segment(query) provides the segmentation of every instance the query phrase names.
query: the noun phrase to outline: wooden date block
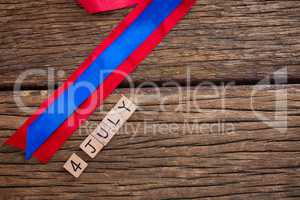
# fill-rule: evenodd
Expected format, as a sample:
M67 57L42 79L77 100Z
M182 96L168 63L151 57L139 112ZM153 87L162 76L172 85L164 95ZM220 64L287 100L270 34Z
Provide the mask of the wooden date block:
M105 146L112 138L116 133L117 131L114 129L110 127L108 127L110 126L105 124L107 123L102 122L101 123L95 130L92 134L93 136L94 137L101 143Z
M135 112L136 108L137 108L135 104L127 98L126 97L122 97L112 110L109 112L99 125L92 134L98 141L104 145L104 146L108 144L109 142L113 137L119 130L133 113Z
M102 149L104 147L102 143L101 143L94 137L95 136L89 135L80 146L81 149L92 158L95 158L96 156Z
M69 159L68 159L64 165L64 168L71 174L75 177L78 178L82 173L88 165L85 161L84 161L78 156L77 156L74 152Z
M114 108L113 108L111 112L120 115L124 121L127 121L130 117L135 111L137 108L137 106L130 100L124 96L118 101L118 102Z

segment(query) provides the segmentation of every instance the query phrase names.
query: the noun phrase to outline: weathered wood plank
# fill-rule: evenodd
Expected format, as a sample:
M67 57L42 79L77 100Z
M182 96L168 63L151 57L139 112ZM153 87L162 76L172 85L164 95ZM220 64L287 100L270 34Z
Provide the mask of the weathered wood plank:
M300 134L300 114L299 110L300 94L300 85L283 85L281 86L269 86L253 94L253 87L247 86L235 86L226 88L218 87L216 91L208 87L184 89L180 92L174 88L160 88L160 97L156 96L154 89L142 89L138 91L118 90L106 101L102 111L98 110L81 129L81 135L77 134L71 137L48 165L42 165L33 160L25 162L22 153L7 147L0 147L0 199L51 199L55 198L68 199L92 199L96 198L107 199L202 199L210 200L215 199L227 200L232 199L298 199L300 195ZM137 100L139 108L127 124L128 130L123 129L101 153L93 160L80 151L79 146L88 133L84 126L94 127L104 116L107 111L118 101L121 93ZM25 113L15 106L11 92L0 92L0 116L1 144L15 130L30 113ZM62 165L73 152L88 160L89 166L81 177L76 181L62 169ZM21 95L25 105L36 108L47 95L45 91L23 91ZM221 122L227 127L234 127L234 131L221 132L213 127ZM288 93L288 108L276 107L276 103L284 101L284 92ZM251 95L254 110L270 119L260 120L251 108ZM280 122L287 114L288 128L284 133L284 127ZM278 122L277 129L268 126L265 122ZM274 119L274 115L284 117ZM159 105L163 99L164 105ZM192 124L197 128L191 129Z
M300 0L276 0L272 1L262 0L199 0L192 11L138 69L132 76L133 82L154 81L159 83L170 80L175 80L184 84L189 71L193 81L203 80L220 81L237 81L243 83L252 83L283 67L287 67L290 81L300 80L300 43L300 31L299 27L300 9ZM46 69L51 67L57 70L63 70L65 74L56 78L55 82L65 80L90 53L97 43L103 40L117 23L127 14L128 10L119 11L94 15L89 15L72 0L50 0L42 1L24 0L20 1L0 0L0 32L1 36L0 45L0 60L1 64L0 71L1 88L11 88L19 75L27 69ZM46 86L47 74L39 74L31 76L24 81L24 85L29 87Z

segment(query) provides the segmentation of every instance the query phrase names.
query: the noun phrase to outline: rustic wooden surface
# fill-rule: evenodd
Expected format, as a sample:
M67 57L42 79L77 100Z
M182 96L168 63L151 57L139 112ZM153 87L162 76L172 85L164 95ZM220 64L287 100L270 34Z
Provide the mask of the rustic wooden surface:
M192 78L195 82L204 80L219 81L235 81L243 83L251 83L261 79L266 75L285 66L289 68L289 79L294 80L300 79L299 33L300 1L278 0L274 1L258 0L198 0L192 11L171 33L164 41L138 69L131 77L136 82L150 81L162 82L169 80L175 80L185 82L187 70L191 71ZM62 70L66 72L64 76L57 77L58 81L63 80L76 69L95 47L96 44L101 42L112 29L129 12L125 10L103 14L89 15L71 0L46 0L42 1L24 0L13 1L9 0L1 0L0 8L1 58L0 78L2 87L11 87L22 71L35 68L42 69L53 67L57 70ZM30 87L46 86L47 75L39 75L26 80L23 85Z
M130 91L126 82L106 101L102 109L95 112L76 134L69 139L48 165L41 165L36 160L25 161L21 152L6 146L0 147L0 199L163 199L167 200L183 199L232 200L243 199L300 199L300 193L300 20L300 0L198 0L192 11L156 49L131 77L136 86L146 81L152 81L159 85L161 94L160 98L154 95L155 90L148 88ZM24 0L0 0L0 131L0 139L1 145L29 115L16 106L12 91L15 81L24 70L39 69L47 71L50 66L58 75L54 81L58 85L84 60L93 49L130 10L124 10L94 15L88 15L71 0L46 0L42 1ZM136 100L140 107L128 123L129 132L123 129L101 153L98 157L92 160L79 150L79 146L89 131L96 125L119 98L121 93ZM47 75L35 75L25 80L23 90L19 93L27 106L36 109L47 95ZM89 166L79 180L75 180L62 169L63 164L74 151L88 161ZM288 83L281 85L269 85L253 94L255 83L285 66L288 73ZM217 86L218 96L211 87L195 87L200 83L207 80L217 84L235 81L235 85L225 87ZM221 133L213 127L221 123L226 127L234 127L234 131ZM284 93L288 93L288 107L277 110L276 103L283 102ZM177 81L182 87L182 91L174 87L163 87L167 81ZM280 124L287 115L288 129ZM254 114L260 114L267 117L263 120ZM187 82L187 74L191 74L191 82ZM162 131L158 133L156 127L161 127ZM160 105L162 98L165 104Z

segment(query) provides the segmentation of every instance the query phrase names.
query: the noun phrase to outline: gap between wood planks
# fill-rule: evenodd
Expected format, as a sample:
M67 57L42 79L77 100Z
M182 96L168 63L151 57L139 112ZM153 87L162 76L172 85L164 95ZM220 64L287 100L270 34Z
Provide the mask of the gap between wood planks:
M232 83L235 83L231 86L255 86L260 80L237 81L229 81L223 80L225 81L208 81L211 83L216 86L220 86L225 85ZM207 80L199 81L192 81L188 83L187 83L186 79L181 81L176 81L180 87L196 87L200 84L206 81ZM46 90L50 89L46 86L44 86L22 85L20 91L44 90ZM267 85L295 85L300 84L300 80L296 79L288 79L286 83L275 83L273 79L270 79L270 83ZM0 85L0 91L12 91L13 87L10 86ZM166 87L164 85L169 82L157 81L152 83L156 85L160 88ZM130 85L126 82L120 84L117 88L120 89L128 89ZM132 84L139 86L139 84L143 86L139 87L140 88L151 88L152 86L147 85L142 85L143 83L144 82L136 82ZM54 88L57 89L60 85L58 84L54 84ZM168 85L168 88L172 88L172 86L173 85Z

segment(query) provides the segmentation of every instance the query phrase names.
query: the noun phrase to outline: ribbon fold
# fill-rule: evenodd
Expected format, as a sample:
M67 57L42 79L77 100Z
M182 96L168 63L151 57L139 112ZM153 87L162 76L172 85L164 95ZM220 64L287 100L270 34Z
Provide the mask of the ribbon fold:
M23 125L7 140L6 144L25 150L25 155L26 159L30 159L32 155L38 159L41 163L47 163L61 146L90 114L103 103L104 99L109 96L118 85L125 79L127 75L134 71L139 63L151 52L176 24L191 8L195 0L146 0L142 1L132 0L79 0L79 3L90 13L100 12L118 9L137 5L100 45L99 45L82 65L45 101L41 105L37 112L27 119Z
M78 0L79 4L89 13L94 14L92 13L97 13L102 12L115 10L125 8L131 7L139 2L137 1L139 0Z

